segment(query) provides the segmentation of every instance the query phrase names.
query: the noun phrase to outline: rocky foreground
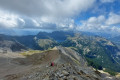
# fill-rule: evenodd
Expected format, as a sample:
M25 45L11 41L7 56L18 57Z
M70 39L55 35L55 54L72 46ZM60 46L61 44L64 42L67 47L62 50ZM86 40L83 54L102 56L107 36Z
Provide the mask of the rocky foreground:
M120 80L120 79L116 78L104 73L102 73L93 69L92 67L88 67L87 65L87 61L81 55L74 51L68 48L58 47L41 53L33 54L28 56L13 58L8 56L9 62L10 64L3 64L8 66L11 68L6 67L2 67L2 70L4 71L0 71L0 80ZM51 66L51 62L54 62L54 66ZM1 62L0 65L2 66ZM4 72L4 74L1 73Z

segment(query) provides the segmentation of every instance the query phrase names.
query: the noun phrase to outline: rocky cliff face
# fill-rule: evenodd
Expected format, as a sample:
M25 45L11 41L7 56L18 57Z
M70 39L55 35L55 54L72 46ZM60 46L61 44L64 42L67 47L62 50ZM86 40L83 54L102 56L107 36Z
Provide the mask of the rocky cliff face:
M16 72L13 72L4 76L2 79L5 80L105 80L103 79L110 80L117 80L117 78L113 77L112 76L101 73L100 72L95 70L91 67L87 66L87 63L85 59L80 55L76 52L68 48L60 47L60 46L58 47L53 49L40 53L30 55L24 58L15 58L11 60L11 64L15 64L23 67L16 70L18 70L22 69L27 66L30 66L27 69L21 72L20 71ZM54 66L51 66L51 62L55 63L54 64ZM14 69L14 66L13 67Z

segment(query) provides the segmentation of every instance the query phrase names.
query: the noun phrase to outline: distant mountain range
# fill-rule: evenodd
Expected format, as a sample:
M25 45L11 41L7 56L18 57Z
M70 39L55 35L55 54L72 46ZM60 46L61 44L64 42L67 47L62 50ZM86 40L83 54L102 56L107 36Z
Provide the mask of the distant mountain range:
M36 35L20 36L11 36L1 35L0 38L1 42L0 45L1 45L5 44L2 42L4 42L13 46L14 43L14 47L8 47L13 51L18 51L22 49L25 50L29 48L31 49L38 50L46 50L52 48L56 46L61 46L70 48L78 52L82 55L85 56L86 59L89 63L91 65L95 68L101 69L102 68L106 68L115 71L119 71L120 73L120 50L117 45L112 42L109 40L105 38L97 36L92 34L77 32L78 33L72 32L57 31L50 33L44 32L40 32ZM4 45L5 47L8 45ZM4 46L0 46L1 48Z

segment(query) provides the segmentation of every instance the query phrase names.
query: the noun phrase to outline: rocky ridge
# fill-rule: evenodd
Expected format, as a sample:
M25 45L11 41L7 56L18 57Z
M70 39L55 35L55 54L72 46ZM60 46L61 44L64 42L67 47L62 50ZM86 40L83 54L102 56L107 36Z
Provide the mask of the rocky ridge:
M91 67L87 66L87 61L81 55L74 51L68 48L66 48L58 46L58 47L51 50L50 50L40 53L30 55L25 58L15 58L10 62L13 64L17 64L26 66L31 65L32 67L27 70L24 71L19 73L14 73L7 75L0 80L120 80L116 78L109 75L108 75L101 73L100 72L95 70ZM55 65L54 66L50 66L51 62L54 62ZM16 62L13 62L14 61Z

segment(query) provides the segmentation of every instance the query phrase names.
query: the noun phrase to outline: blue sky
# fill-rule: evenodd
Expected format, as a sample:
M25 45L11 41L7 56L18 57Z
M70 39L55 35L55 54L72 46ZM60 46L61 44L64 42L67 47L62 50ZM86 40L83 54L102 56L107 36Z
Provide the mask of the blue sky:
M75 30L80 31L99 32L115 33L119 34L120 32L120 0L35 0L0 0L0 26L1 32L4 32L5 28L7 30L14 30L16 29L21 31L22 30L27 30L35 31L36 28L37 32L39 30L45 31L60 30Z
M110 12L111 14L111 12L117 14L119 14L120 12L120 1L118 0L114 0L114 2L108 2L102 3L98 0L97 0L94 6L90 9L85 12L80 13L79 15L75 17L75 19L77 23L81 20L87 20L89 18L94 16L97 17L100 15L104 15L107 19ZM112 1L113 0L111 0L111 1Z

